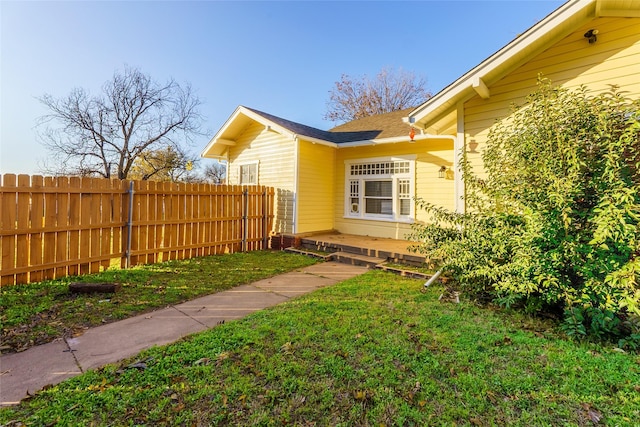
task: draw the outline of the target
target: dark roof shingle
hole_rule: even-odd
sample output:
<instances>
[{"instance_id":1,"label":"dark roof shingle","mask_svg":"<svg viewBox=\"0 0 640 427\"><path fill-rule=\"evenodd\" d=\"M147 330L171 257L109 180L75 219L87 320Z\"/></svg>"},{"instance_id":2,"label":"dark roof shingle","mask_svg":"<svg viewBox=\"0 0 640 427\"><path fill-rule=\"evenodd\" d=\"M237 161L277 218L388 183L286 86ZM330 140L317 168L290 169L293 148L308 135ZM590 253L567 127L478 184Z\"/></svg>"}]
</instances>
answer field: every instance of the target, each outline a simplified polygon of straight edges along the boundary
<instances>
[{"instance_id":1,"label":"dark roof shingle","mask_svg":"<svg viewBox=\"0 0 640 427\"><path fill-rule=\"evenodd\" d=\"M414 108L406 109L378 115L367 117L342 124L326 131L281 118L252 108L244 107L249 110L271 121L296 134L339 144L349 142L378 139L408 135L410 130L410 126L402 121L402 118L408 115Z\"/></svg>"}]
</instances>

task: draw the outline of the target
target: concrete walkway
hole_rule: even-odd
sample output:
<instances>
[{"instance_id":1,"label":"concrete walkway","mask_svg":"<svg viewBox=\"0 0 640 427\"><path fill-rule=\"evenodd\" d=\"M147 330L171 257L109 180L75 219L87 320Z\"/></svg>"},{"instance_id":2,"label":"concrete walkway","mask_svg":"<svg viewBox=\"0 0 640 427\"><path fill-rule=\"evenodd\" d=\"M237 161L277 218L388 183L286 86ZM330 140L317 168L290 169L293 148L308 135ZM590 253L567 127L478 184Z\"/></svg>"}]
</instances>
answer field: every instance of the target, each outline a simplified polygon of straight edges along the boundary
<instances>
[{"instance_id":1,"label":"concrete walkway","mask_svg":"<svg viewBox=\"0 0 640 427\"><path fill-rule=\"evenodd\" d=\"M0 406L16 405L21 400L48 385L53 385L91 369L131 357L149 347L171 343L187 335L208 329L227 321L241 318L255 311L270 307L296 297L364 273L367 269L363 267L332 262L322 263L194 300L88 330L83 335L73 338L59 339L51 343L34 347L22 352L0 356Z\"/></svg>"}]
</instances>

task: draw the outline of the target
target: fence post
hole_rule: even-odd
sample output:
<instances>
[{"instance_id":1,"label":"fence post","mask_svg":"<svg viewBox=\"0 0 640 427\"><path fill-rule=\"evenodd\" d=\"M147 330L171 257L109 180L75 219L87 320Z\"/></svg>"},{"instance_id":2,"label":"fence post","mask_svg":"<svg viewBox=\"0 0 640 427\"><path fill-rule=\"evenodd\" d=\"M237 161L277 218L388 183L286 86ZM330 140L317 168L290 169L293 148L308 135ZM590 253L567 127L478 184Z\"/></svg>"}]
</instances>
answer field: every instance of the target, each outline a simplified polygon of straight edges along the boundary
<instances>
[{"instance_id":1,"label":"fence post","mask_svg":"<svg viewBox=\"0 0 640 427\"><path fill-rule=\"evenodd\" d=\"M130 184L128 192L129 196L129 207L128 211L127 232L126 253L125 251L126 257L126 268L130 268L131 251L132 229L132 216L133 204L134 186L134 182L130 180Z\"/></svg>"},{"instance_id":2,"label":"fence post","mask_svg":"<svg viewBox=\"0 0 640 427\"><path fill-rule=\"evenodd\" d=\"M266 251L268 244L268 231L267 229L268 225L268 221L267 217L269 209L268 205L268 200L266 188L265 187L262 194L263 200L262 207L263 207L262 211L263 231L263 245L262 249Z\"/></svg>"}]
</instances>

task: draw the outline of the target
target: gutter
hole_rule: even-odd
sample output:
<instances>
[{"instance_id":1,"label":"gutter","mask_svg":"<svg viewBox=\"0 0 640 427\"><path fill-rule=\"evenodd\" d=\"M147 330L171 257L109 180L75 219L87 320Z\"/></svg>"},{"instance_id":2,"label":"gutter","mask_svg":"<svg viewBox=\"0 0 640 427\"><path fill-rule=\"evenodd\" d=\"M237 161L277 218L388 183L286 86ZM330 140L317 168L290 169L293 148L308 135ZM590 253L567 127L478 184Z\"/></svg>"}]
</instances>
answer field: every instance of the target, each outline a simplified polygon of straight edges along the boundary
<instances>
[{"instance_id":1,"label":"gutter","mask_svg":"<svg viewBox=\"0 0 640 427\"><path fill-rule=\"evenodd\" d=\"M336 148L344 148L366 146L388 144L405 142L403 143L412 143L426 140L441 139L450 139L455 141L455 137L451 135L443 135L423 134L421 135L416 135L413 140L407 140L407 136L393 137L375 140L369 140L355 141L338 144Z\"/></svg>"}]
</instances>

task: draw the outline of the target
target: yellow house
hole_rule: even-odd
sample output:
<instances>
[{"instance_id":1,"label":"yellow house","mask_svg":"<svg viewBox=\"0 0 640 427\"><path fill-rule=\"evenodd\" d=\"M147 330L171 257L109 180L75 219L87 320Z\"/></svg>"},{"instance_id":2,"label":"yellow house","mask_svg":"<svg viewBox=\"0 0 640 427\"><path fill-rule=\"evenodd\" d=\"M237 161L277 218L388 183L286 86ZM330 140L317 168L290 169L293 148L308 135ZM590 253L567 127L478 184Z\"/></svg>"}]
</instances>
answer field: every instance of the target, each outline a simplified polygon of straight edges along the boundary
<instances>
[{"instance_id":1,"label":"yellow house","mask_svg":"<svg viewBox=\"0 0 640 427\"><path fill-rule=\"evenodd\" d=\"M593 91L607 90L614 84L634 97L640 96L640 0L570 0L548 16L417 108L364 118L324 131L241 106L237 108L204 149L202 156L226 161L228 184L259 184L276 187L277 194L273 234L300 235L333 230L343 233L404 239L414 223L428 220L424 213L416 209L415 197L452 210L464 212L464 184L458 171L459 156L464 152L474 163L481 164L481 153L492 125L510 114L510 105L522 102L527 95L535 90L538 75L542 74L555 84L573 88L583 84Z\"/></svg>"},{"instance_id":2,"label":"yellow house","mask_svg":"<svg viewBox=\"0 0 640 427\"><path fill-rule=\"evenodd\" d=\"M453 209L453 136L411 135L411 127L402 120L411 110L403 110L356 120L326 131L299 124L240 105L203 150L202 156L227 161L227 184L238 185L259 184L276 187L274 234L301 235L327 231L401 239L409 232L412 223L424 220L413 199L417 196L448 208Z\"/></svg>"},{"instance_id":3,"label":"yellow house","mask_svg":"<svg viewBox=\"0 0 640 427\"><path fill-rule=\"evenodd\" d=\"M574 88L584 85L593 92L609 90L613 84L633 98L640 96L640 0L570 0L487 59L462 76L408 115L405 121L428 135L445 135L454 137L455 153L465 153L476 170L481 164L481 154L491 127L499 120L510 115L512 104L521 104L526 96L534 91L540 73L555 85ZM464 183L456 173L454 198L457 212L464 212ZM455 156L454 170L458 169L459 156Z\"/></svg>"}]
</instances>

